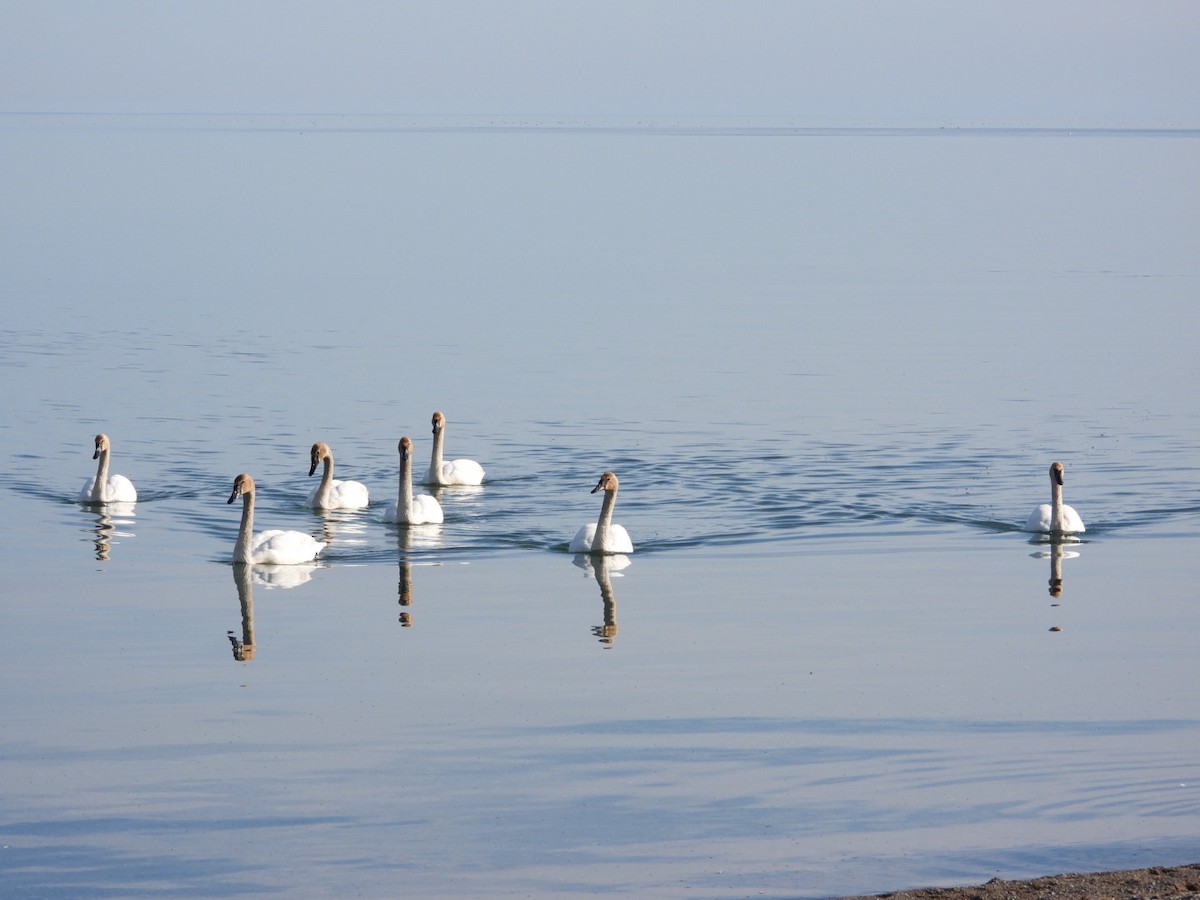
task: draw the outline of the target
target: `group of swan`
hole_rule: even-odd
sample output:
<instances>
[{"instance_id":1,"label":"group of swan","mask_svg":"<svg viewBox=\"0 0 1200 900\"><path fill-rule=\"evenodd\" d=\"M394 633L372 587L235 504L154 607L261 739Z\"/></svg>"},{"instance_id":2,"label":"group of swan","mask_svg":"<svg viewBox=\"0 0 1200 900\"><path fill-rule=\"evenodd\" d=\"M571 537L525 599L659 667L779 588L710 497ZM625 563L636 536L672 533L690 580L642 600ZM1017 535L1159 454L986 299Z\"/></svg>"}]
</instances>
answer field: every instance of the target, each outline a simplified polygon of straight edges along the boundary
<instances>
[{"instance_id":1,"label":"group of swan","mask_svg":"<svg viewBox=\"0 0 1200 900\"><path fill-rule=\"evenodd\" d=\"M253 534L255 480L244 472L236 477L228 503L243 498L243 512L233 562L266 565L288 565L312 561L327 545L299 531L272 530ZM590 493L605 492L598 520L581 527L569 544L570 552L584 554L626 554L634 551L627 529L611 521L619 485L616 474L606 470ZM397 498L388 504L382 517L385 522L412 525L443 523L444 515L438 500L427 493L414 496L412 482L412 441L406 436L399 441L400 471ZM311 447L309 477L315 473L318 463L325 463L321 483L306 499L309 506L319 509L365 509L369 501L367 488L359 482L333 479L333 453L327 444L318 441ZM1056 461L1050 466L1051 504L1040 504L1029 516L1024 531L1063 535L1085 532L1085 525L1076 510L1062 502L1063 463ZM94 442L97 473L82 489L78 498L84 503L136 503L137 493L129 479L119 474L109 475L110 440L105 434L97 434ZM467 459L443 461L445 418L441 412L432 414L434 442L426 483L440 485L480 485L485 472L477 462Z\"/></svg>"}]
</instances>

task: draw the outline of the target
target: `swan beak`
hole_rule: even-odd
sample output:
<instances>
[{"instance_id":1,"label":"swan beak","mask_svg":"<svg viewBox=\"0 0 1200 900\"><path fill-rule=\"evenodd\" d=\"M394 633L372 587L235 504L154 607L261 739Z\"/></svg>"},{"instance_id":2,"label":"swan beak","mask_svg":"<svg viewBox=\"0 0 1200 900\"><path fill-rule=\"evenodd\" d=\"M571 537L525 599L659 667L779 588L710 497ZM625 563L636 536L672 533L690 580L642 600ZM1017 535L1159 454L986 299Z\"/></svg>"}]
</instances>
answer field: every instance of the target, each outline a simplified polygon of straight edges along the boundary
<instances>
[{"instance_id":1,"label":"swan beak","mask_svg":"<svg viewBox=\"0 0 1200 900\"><path fill-rule=\"evenodd\" d=\"M1055 470L1055 479L1058 485L1060 486L1064 485L1063 474L1061 470Z\"/></svg>"},{"instance_id":2,"label":"swan beak","mask_svg":"<svg viewBox=\"0 0 1200 900\"><path fill-rule=\"evenodd\" d=\"M310 469L308 476L311 477L314 473L316 469L317 465L317 459L314 457L311 462Z\"/></svg>"},{"instance_id":3,"label":"swan beak","mask_svg":"<svg viewBox=\"0 0 1200 900\"><path fill-rule=\"evenodd\" d=\"M97 447L93 455L93 460L97 459L99 455L99 448Z\"/></svg>"},{"instance_id":4,"label":"swan beak","mask_svg":"<svg viewBox=\"0 0 1200 900\"><path fill-rule=\"evenodd\" d=\"M239 495L240 491L236 486L227 501L227 504L232 504Z\"/></svg>"},{"instance_id":5,"label":"swan beak","mask_svg":"<svg viewBox=\"0 0 1200 900\"><path fill-rule=\"evenodd\" d=\"M589 492L593 494L601 490L603 486L603 479Z\"/></svg>"}]
</instances>

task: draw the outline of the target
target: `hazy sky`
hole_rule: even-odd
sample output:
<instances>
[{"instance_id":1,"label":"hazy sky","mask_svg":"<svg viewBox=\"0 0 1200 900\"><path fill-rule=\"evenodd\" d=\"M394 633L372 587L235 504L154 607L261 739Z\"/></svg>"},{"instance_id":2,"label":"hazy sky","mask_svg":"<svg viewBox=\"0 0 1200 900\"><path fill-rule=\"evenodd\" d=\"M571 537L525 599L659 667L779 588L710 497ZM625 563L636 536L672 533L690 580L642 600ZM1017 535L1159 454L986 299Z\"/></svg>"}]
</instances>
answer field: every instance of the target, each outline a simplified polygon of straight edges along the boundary
<instances>
[{"instance_id":1,"label":"hazy sky","mask_svg":"<svg viewBox=\"0 0 1200 900\"><path fill-rule=\"evenodd\" d=\"M0 111L229 112L300 112L558 115L726 115L848 119L977 118L1187 122L1200 120L1200 1L1164 0L1149 3L1096 0L989 2L954 0L795 2L747 0L513 0L435 3L245 0L184 3L132 0L42 2L0 0Z\"/></svg>"}]
</instances>

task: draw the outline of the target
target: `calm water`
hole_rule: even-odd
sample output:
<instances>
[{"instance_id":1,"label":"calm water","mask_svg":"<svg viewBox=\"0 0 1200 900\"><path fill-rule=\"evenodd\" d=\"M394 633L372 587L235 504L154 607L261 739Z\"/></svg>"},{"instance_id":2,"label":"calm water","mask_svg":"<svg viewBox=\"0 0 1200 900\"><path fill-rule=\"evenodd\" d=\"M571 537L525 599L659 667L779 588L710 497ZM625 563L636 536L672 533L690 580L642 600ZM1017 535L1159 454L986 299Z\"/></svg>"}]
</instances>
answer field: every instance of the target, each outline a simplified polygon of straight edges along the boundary
<instances>
[{"instance_id":1,"label":"calm water","mask_svg":"<svg viewBox=\"0 0 1200 900\"><path fill-rule=\"evenodd\" d=\"M1200 210L1196 133L854 132L416 127L388 120L23 119L0 120L7 197L0 207L5 468L0 484L7 535L0 553L0 876L14 896L182 895L808 897L1079 870L1194 861L1200 834L1200 608L1194 555L1200 528L1200 411L1196 399ZM445 489L443 526L402 530L379 521L396 488L400 435L428 456L432 411L448 414L447 455L478 458L489 472L481 490ZM331 542L319 565L245 573L228 564L240 510L224 503L240 470L259 481L258 526L302 529ZM616 518L631 531L637 552L598 570L565 552L568 539L600 506L589 490L609 467L622 478ZM305 508L309 446L317 439L333 446L339 476L368 484L371 508L322 516ZM1089 524L1084 541L1053 547L1017 530L1032 507L1048 499L1048 464L1066 464L1066 496ZM76 504L97 430L113 437L113 467L138 485L136 507L104 511Z\"/></svg>"}]
</instances>

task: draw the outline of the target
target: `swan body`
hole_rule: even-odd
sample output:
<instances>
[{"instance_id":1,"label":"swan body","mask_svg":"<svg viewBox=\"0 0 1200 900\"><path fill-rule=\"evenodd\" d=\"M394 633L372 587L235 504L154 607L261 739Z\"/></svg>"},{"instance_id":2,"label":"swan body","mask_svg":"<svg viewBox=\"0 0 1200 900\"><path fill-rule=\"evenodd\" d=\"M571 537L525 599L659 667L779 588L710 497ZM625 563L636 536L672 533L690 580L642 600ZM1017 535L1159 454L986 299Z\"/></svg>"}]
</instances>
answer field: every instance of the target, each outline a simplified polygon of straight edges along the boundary
<instances>
[{"instance_id":1,"label":"swan body","mask_svg":"<svg viewBox=\"0 0 1200 900\"><path fill-rule=\"evenodd\" d=\"M478 485L482 483L485 474L484 470L478 462L468 459L457 459L443 462L443 452L444 432L446 421L445 416L439 410L432 415L433 437L433 446L430 465L424 483L432 485Z\"/></svg>"},{"instance_id":2,"label":"swan body","mask_svg":"<svg viewBox=\"0 0 1200 900\"><path fill-rule=\"evenodd\" d=\"M412 477L412 441L406 436L401 438L398 447L400 458L400 472L397 499L388 503L382 521L408 525L439 524L444 520L442 508L436 498L428 494L413 496Z\"/></svg>"},{"instance_id":3,"label":"swan body","mask_svg":"<svg viewBox=\"0 0 1200 900\"><path fill-rule=\"evenodd\" d=\"M330 447L324 442L313 443L310 453L311 463L309 477L314 474L319 463L324 462L322 478L319 486L312 491L307 500L307 505L315 509L359 509L367 507L369 503L368 489L361 482L337 480L333 478L334 461Z\"/></svg>"},{"instance_id":4,"label":"swan body","mask_svg":"<svg viewBox=\"0 0 1200 900\"><path fill-rule=\"evenodd\" d=\"M1062 502L1063 478L1064 467L1061 462L1056 461L1050 466L1051 504L1039 504L1028 517L1024 531L1047 534L1068 534L1085 532L1085 526L1080 516L1074 508Z\"/></svg>"},{"instance_id":5,"label":"swan body","mask_svg":"<svg viewBox=\"0 0 1200 900\"><path fill-rule=\"evenodd\" d=\"M93 459L98 460L96 475L85 483L79 494L79 501L86 503L134 503L137 499L137 492L132 483L126 476L118 474L109 474L110 439L104 434L96 434L94 441L94 452Z\"/></svg>"},{"instance_id":6,"label":"swan body","mask_svg":"<svg viewBox=\"0 0 1200 900\"><path fill-rule=\"evenodd\" d=\"M604 498L598 521L581 527L570 543L569 550L574 553L611 554L633 553L633 547L629 534L623 526L611 522L612 515L618 489L618 480L616 475L610 471L604 473L591 493L604 490Z\"/></svg>"},{"instance_id":7,"label":"swan body","mask_svg":"<svg viewBox=\"0 0 1200 900\"><path fill-rule=\"evenodd\" d=\"M232 504L240 495L244 501L240 528L234 550L233 562L266 565L294 565L312 561L327 545L302 532L285 530L270 530L254 534L253 525L255 485L251 475L243 473L235 478L232 492L226 503Z\"/></svg>"}]
</instances>

